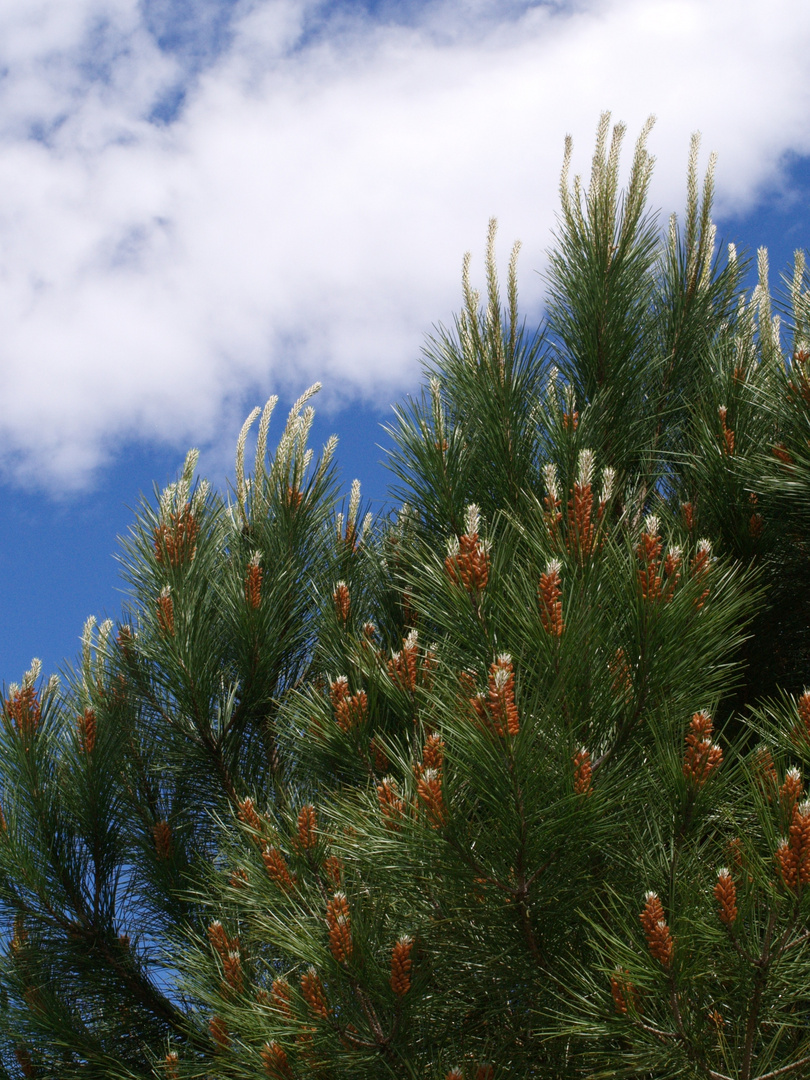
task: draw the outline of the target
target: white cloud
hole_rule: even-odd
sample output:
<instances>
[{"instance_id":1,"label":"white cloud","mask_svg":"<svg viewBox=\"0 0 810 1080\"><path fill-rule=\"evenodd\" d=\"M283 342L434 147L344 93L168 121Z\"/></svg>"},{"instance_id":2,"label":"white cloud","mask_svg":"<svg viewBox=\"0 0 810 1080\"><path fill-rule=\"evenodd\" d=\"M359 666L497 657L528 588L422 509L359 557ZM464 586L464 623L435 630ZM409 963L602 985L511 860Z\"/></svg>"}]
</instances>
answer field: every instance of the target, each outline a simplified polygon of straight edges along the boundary
<instances>
[{"instance_id":1,"label":"white cloud","mask_svg":"<svg viewBox=\"0 0 810 1080\"><path fill-rule=\"evenodd\" d=\"M414 384L422 334L457 306L460 258L468 246L481 255L488 216L499 216L504 256L514 236L523 238L522 283L528 305L540 303L540 269L554 219L563 136L575 134L577 169L587 170L597 115L606 106L628 123L631 137L651 111L660 117L650 145L658 160L653 200L667 209L681 207L689 133L699 126L719 156L719 211L749 206L787 152L810 153L810 9L799 0L693 0L585 0L572 6L511 4L474 0L426 4L407 19L359 17L312 0L254 0L238 6L227 45L205 69L190 74L179 56L160 51L135 0L8 0L0 17L0 275L0 458L9 476L34 477L45 486L81 485L127 438L170 440L178 445L215 440L224 409L249 388L294 390L318 377L336 397L387 398ZM186 103L170 124L149 123L150 112L185 79Z\"/></svg>"}]
</instances>

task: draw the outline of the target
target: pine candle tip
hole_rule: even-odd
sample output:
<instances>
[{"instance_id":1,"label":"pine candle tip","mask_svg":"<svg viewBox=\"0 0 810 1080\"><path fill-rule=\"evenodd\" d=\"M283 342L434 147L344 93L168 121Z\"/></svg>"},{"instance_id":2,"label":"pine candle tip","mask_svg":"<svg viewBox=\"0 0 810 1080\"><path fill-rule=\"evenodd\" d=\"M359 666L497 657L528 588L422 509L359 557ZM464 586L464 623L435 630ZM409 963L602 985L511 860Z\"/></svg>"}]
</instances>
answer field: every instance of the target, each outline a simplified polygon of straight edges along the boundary
<instances>
[{"instance_id":1,"label":"pine candle tip","mask_svg":"<svg viewBox=\"0 0 810 1080\"><path fill-rule=\"evenodd\" d=\"M42 661L37 658L33 658L29 669L25 674L23 678L23 689L32 688L40 677L42 669Z\"/></svg>"},{"instance_id":2,"label":"pine candle tip","mask_svg":"<svg viewBox=\"0 0 810 1080\"><path fill-rule=\"evenodd\" d=\"M585 487L591 484L593 475L595 456L592 449L583 449L578 456L578 461L577 484L581 487Z\"/></svg>"},{"instance_id":3,"label":"pine candle tip","mask_svg":"<svg viewBox=\"0 0 810 1080\"><path fill-rule=\"evenodd\" d=\"M476 504L472 503L467 505L465 512L465 533L469 536L478 535L480 527L480 507Z\"/></svg>"}]
</instances>

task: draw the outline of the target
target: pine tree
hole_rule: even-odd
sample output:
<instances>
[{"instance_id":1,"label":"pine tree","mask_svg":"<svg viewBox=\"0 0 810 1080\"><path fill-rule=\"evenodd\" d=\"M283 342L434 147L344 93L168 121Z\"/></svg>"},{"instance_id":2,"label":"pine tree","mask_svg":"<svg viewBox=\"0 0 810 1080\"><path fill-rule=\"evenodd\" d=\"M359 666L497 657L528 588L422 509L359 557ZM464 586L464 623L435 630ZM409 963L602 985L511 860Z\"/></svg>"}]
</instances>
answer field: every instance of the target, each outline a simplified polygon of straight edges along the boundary
<instances>
[{"instance_id":1,"label":"pine tree","mask_svg":"<svg viewBox=\"0 0 810 1080\"><path fill-rule=\"evenodd\" d=\"M518 312L516 245L501 302L494 221L490 224L483 300L464 260L462 309L452 328L438 328L426 347L424 392L396 409L390 462L402 511L376 523L362 513L359 484L340 510L329 443L316 462L306 444L313 413L305 397L295 404L274 455L266 455L273 399L261 414L252 476L243 463L252 414L238 439L234 494L224 501L195 479L192 453L178 482L143 505L121 555L133 600L121 626L88 624L81 662L65 686L42 682L37 665L4 695L0 896L7 932L1 965L3 1062L6 1076L218 1078L377 1077L495 1080L500 1077L768 1080L810 1072L810 807L802 778L810 763L806 547L810 482L810 290L800 255L774 318L764 251L751 297L734 246L719 254L711 218L714 160L699 184L697 138L689 155L686 216L663 233L647 206L649 122L637 142L625 191L618 184L623 128L602 117L588 187L570 176L567 144L544 327L529 333Z\"/></svg>"}]
</instances>

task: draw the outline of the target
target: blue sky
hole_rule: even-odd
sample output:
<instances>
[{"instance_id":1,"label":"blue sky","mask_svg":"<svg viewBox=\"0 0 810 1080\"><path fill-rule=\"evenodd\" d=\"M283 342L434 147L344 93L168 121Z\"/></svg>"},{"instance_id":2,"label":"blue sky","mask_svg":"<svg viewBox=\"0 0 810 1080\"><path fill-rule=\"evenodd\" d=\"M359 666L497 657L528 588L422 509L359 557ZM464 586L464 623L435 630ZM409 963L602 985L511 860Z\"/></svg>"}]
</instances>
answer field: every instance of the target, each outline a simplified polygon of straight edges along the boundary
<instances>
[{"instance_id":1,"label":"blue sky","mask_svg":"<svg viewBox=\"0 0 810 1080\"><path fill-rule=\"evenodd\" d=\"M73 654L86 615L117 614L121 597L113 553L142 491L173 476L189 445L202 447L201 470L223 486L242 417L274 391L287 403L315 379L322 381L316 438L338 432L345 485L356 475L377 505L386 497L379 428L392 402L418 387L422 336L458 306L461 256L469 248L480 271L488 217L498 216L504 261L514 238L523 240L519 284L529 321L541 316L544 257L554 220L563 137L574 135L576 170L587 171L597 119L604 107L628 124L628 142L651 111L659 118L649 144L657 162L651 200L666 212L682 208L689 135L703 131L703 165L711 148L719 152L716 213L719 235L745 248L769 247L774 281L796 247L810 246L810 8L801 0L700 0L582 0L578 2L238 0L6 0L0 11L0 478L5 514L0 539L0 681L17 680L36 654L50 672Z\"/></svg>"}]
</instances>

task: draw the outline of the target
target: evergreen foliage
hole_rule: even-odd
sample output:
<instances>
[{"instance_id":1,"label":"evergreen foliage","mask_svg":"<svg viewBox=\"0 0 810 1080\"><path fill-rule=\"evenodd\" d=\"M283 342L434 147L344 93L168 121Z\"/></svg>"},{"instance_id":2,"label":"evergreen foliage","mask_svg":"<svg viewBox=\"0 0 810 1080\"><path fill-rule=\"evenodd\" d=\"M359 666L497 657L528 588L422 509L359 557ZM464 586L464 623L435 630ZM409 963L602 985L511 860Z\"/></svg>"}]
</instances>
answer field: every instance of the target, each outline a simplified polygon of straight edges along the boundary
<instances>
[{"instance_id":1,"label":"evergreen foliage","mask_svg":"<svg viewBox=\"0 0 810 1080\"><path fill-rule=\"evenodd\" d=\"M650 122L637 142L626 189L618 181L623 128L602 117L588 186L570 176L567 144L544 327L529 333L519 315L515 246L502 303L491 222L483 299L473 288L465 257L462 313L427 343L424 393L396 409L390 462L403 509L390 520L364 517L357 483L341 508L329 442L317 460L306 445L313 414L306 394L293 406L274 454L267 451L274 400L250 416L238 440L234 492L225 500L196 480L193 451L178 482L142 505L120 556L132 601L122 625L87 623L81 660L63 686L33 668L6 691L0 735L0 1072L4 1077L252 1080L308 1077L497 1080L502 1077L763 1080L810 1075L810 805L803 785L810 763L808 529L810 514L810 293L802 255L774 300L763 250L753 296L733 246L718 255L711 218L713 159L701 187L692 141L684 225L673 216L664 235L648 206ZM245 441L259 417L255 467L245 475Z\"/></svg>"}]
</instances>

